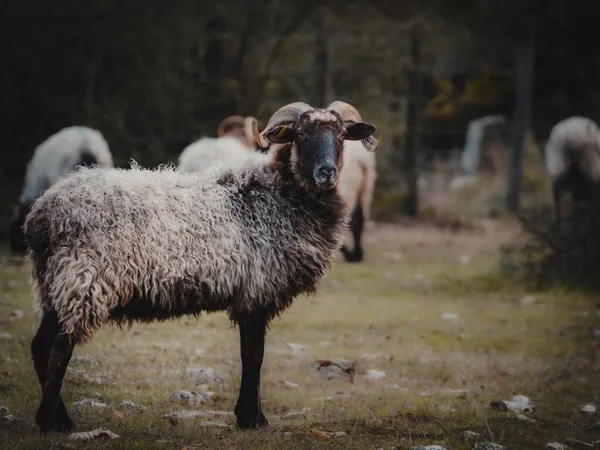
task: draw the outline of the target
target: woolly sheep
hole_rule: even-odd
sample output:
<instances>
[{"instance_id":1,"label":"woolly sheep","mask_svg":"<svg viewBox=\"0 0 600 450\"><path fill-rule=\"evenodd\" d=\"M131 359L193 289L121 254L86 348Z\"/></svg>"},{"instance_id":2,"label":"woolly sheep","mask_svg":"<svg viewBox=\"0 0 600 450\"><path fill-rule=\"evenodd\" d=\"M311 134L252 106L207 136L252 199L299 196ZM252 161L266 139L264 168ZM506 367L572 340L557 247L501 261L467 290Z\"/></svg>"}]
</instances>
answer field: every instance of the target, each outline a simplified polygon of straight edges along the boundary
<instances>
[{"instance_id":1,"label":"woolly sheep","mask_svg":"<svg viewBox=\"0 0 600 450\"><path fill-rule=\"evenodd\" d=\"M25 231L32 268L33 301L41 317L39 328L31 344L32 359L43 393L35 419L42 432L70 430L73 426L59 393L74 346L86 342L98 328L110 321L118 324L158 320L215 311L227 311L231 320L239 326L242 367L241 387L235 410L238 428L253 428L268 425L260 406L260 370L263 358L266 327L273 318L283 312L299 294L315 292L318 283L339 247L345 225L346 207L336 187L342 162L344 140L361 140L368 151L375 151L379 142L372 136L376 127L363 121L355 109L344 102L333 102L328 109L315 109L304 103L292 103L276 111L261 134L255 121L252 129L261 148L269 141L281 145L267 154L253 153L245 162L218 164L199 173L182 173L166 168L156 170L84 168L55 184L36 200L26 220Z\"/></svg>"},{"instance_id":2,"label":"woolly sheep","mask_svg":"<svg viewBox=\"0 0 600 450\"><path fill-rule=\"evenodd\" d=\"M104 167L113 167L113 160L106 141L99 131L83 126L72 126L63 129L51 136L36 148L26 168L25 182L23 190L17 205L15 206L9 232L9 238L12 250L16 253L23 253L26 249L22 226L32 203L36 198L57 181L70 173L79 165L96 165Z\"/></svg>"},{"instance_id":3,"label":"woolly sheep","mask_svg":"<svg viewBox=\"0 0 600 450\"><path fill-rule=\"evenodd\" d=\"M217 138L206 137L202 138L186 147L179 157L178 162L179 172L195 172L206 169L216 163L224 161L241 161L249 157L251 151L256 149L251 123L256 120L255 117L229 116L220 123L217 130Z\"/></svg>"},{"instance_id":4,"label":"woolly sheep","mask_svg":"<svg viewBox=\"0 0 600 450\"><path fill-rule=\"evenodd\" d=\"M342 196L348 205L351 212L350 228L353 238L355 248L351 251L344 244L341 249L347 262L361 262L364 252L360 243L365 221L370 219L370 210L376 177L376 161L374 153L365 152L360 143L353 141L346 141L344 145L344 167L340 174L339 187Z\"/></svg>"},{"instance_id":5,"label":"woolly sheep","mask_svg":"<svg viewBox=\"0 0 600 450\"><path fill-rule=\"evenodd\" d=\"M587 118L575 116L557 123L553 128L545 148L545 153L547 169L551 180L557 220L561 215L561 204L562 196L565 191L570 191L574 202L582 200L589 200L596 190L600 177L600 130L594 122Z\"/></svg>"}]
</instances>

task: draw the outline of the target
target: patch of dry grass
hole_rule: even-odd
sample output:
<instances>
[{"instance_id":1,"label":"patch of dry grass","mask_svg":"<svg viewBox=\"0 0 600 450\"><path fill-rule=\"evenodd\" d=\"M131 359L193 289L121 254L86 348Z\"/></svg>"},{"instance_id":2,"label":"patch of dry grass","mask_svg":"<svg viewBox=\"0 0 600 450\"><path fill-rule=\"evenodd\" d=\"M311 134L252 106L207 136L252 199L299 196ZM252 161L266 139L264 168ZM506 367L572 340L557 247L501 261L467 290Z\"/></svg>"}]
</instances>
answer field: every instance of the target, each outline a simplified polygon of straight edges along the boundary
<instances>
[{"instance_id":1,"label":"patch of dry grass","mask_svg":"<svg viewBox=\"0 0 600 450\"><path fill-rule=\"evenodd\" d=\"M17 426L0 426L3 448L149 448L172 449L191 446L198 448L409 448L414 445L439 443L450 449L470 449L473 443L462 443L460 433L468 428L511 449L543 448L546 442L575 438L590 441L600 437L588 428L600 418L581 415L581 404L598 400L598 349L592 331L600 322L594 303L586 295L569 292L531 293L498 277L498 245L515 235L514 222L489 220L479 232L451 233L432 228L380 225L368 230L365 264L351 265L339 261L327 276L317 296L297 299L291 309L275 320L268 335L262 387L264 410L271 424L266 430L244 431L200 427L199 420L170 426L161 415L186 408L169 400L176 389L201 390L184 373L191 367L212 367L225 376L224 385L208 387L218 394L200 409L232 411L236 399L240 367L237 329L231 327L224 314L213 314L194 319L135 326L129 330L108 327L100 331L90 343L74 352L97 360L98 365L71 364L62 394L79 431L105 426L123 438L75 445L63 436L40 437L32 422L40 395L29 355L29 343L36 329L25 268L4 262L0 269L0 320L7 319L13 309L23 309L26 317L0 326L13 339L0 340L0 404L27 423ZM506 413L493 412L486 407L490 401L510 398L516 394L528 395L536 404L535 423L523 422ZM310 365L320 358L343 358L356 361L357 375L353 381L322 379ZM75 412L70 404L85 397L101 398L110 408L86 413ZM147 407L138 417L116 417L113 412L122 400L132 400ZM347 436L322 439L310 433L312 429L346 432ZM385 371L386 378L367 383L363 375L370 369ZM306 417L283 421L282 414L310 407ZM286 389L282 384L285 380L300 384L300 389ZM286 343L303 344L307 349L293 352ZM443 320L440 315L449 312L458 315L458 320Z\"/></svg>"}]
</instances>

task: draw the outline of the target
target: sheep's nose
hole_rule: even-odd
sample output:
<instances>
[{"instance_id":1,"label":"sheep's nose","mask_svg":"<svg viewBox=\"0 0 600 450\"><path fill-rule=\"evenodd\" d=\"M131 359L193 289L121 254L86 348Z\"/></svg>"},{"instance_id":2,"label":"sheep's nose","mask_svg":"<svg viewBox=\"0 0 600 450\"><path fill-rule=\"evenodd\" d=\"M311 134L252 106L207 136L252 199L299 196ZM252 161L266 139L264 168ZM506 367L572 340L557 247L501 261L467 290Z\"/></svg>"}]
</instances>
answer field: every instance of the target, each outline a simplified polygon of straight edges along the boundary
<instances>
[{"instance_id":1,"label":"sheep's nose","mask_svg":"<svg viewBox=\"0 0 600 450\"><path fill-rule=\"evenodd\" d=\"M330 180L334 178L337 174L337 170L335 167L331 166L324 166L320 168L319 167L318 172L319 176L327 180Z\"/></svg>"}]
</instances>

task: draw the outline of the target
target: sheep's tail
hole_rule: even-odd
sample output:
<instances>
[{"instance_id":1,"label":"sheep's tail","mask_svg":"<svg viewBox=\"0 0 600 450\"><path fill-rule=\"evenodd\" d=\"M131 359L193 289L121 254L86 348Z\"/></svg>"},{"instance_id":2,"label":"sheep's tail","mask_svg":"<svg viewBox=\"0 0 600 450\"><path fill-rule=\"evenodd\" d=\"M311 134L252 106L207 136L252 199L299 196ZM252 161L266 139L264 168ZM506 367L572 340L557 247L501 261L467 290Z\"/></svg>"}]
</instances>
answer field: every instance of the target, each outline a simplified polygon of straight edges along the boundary
<instances>
[{"instance_id":1,"label":"sheep's tail","mask_svg":"<svg viewBox=\"0 0 600 450\"><path fill-rule=\"evenodd\" d=\"M364 220L370 220L370 212L376 177L376 171L371 167L364 164L360 164L360 168L362 173L359 186L357 192L357 205L361 207L363 211Z\"/></svg>"}]
</instances>

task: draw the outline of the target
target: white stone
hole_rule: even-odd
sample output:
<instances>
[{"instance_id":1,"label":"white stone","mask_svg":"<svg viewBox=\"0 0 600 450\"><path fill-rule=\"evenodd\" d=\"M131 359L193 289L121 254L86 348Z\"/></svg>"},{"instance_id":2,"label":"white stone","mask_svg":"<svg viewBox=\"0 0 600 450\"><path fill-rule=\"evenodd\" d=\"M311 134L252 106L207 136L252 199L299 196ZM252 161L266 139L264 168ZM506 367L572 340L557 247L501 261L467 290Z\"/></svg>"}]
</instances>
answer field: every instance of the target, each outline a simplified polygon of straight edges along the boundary
<instances>
[{"instance_id":1,"label":"white stone","mask_svg":"<svg viewBox=\"0 0 600 450\"><path fill-rule=\"evenodd\" d=\"M289 381L288 382L287 380L282 383L284 387L285 387L288 389L297 389L301 387L299 384Z\"/></svg>"},{"instance_id":2,"label":"white stone","mask_svg":"<svg viewBox=\"0 0 600 450\"><path fill-rule=\"evenodd\" d=\"M547 443L545 448L548 450L566 450L569 448L565 445L560 443L554 442L550 443Z\"/></svg>"},{"instance_id":3,"label":"white stone","mask_svg":"<svg viewBox=\"0 0 600 450\"><path fill-rule=\"evenodd\" d=\"M489 442L483 442L475 444L472 450L504 450L504 446L495 443Z\"/></svg>"},{"instance_id":4,"label":"white stone","mask_svg":"<svg viewBox=\"0 0 600 450\"><path fill-rule=\"evenodd\" d=\"M106 428L99 428L92 431L86 432L79 432L73 433L69 435L69 439L74 440L87 440L102 439L102 440L119 438L120 436L112 432Z\"/></svg>"},{"instance_id":5,"label":"white stone","mask_svg":"<svg viewBox=\"0 0 600 450\"><path fill-rule=\"evenodd\" d=\"M79 401L73 402L73 406L76 410L80 410L97 409L107 408L108 406L107 404L89 398L85 398Z\"/></svg>"},{"instance_id":6,"label":"white stone","mask_svg":"<svg viewBox=\"0 0 600 450\"><path fill-rule=\"evenodd\" d=\"M411 450L447 450L443 447L438 445L425 445L423 446L419 446L411 447Z\"/></svg>"},{"instance_id":7,"label":"white stone","mask_svg":"<svg viewBox=\"0 0 600 450\"><path fill-rule=\"evenodd\" d=\"M307 415L305 411L291 411L287 413L282 415L281 418L283 420L291 420L301 418L306 418Z\"/></svg>"},{"instance_id":8,"label":"white stone","mask_svg":"<svg viewBox=\"0 0 600 450\"><path fill-rule=\"evenodd\" d=\"M374 381L382 379L386 377L386 376L385 372L379 370L373 369L369 369L365 375L365 379L370 381Z\"/></svg>"},{"instance_id":9,"label":"white stone","mask_svg":"<svg viewBox=\"0 0 600 450\"><path fill-rule=\"evenodd\" d=\"M481 437L480 433L468 430L461 432L461 437L463 441L474 440L476 440Z\"/></svg>"},{"instance_id":10,"label":"white stone","mask_svg":"<svg viewBox=\"0 0 600 450\"><path fill-rule=\"evenodd\" d=\"M595 405L593 404L587 404L583 406L581 410L582 413L591 414L595 414L597 411L597 409Z\"/></svg>"},{"instance_id":11,"label":"white stone","mask_svg":"<svg viewBox=\"0 0 600 450\"><path fill-rule=\"evenodd\" d=\"M459 319L459 317L457 314L448 312L447 312L440 314L440 318L444 320L448 320L455 321Z\"/></svg>"},{"instance_id":12,"label":"white stone","mask_svg":"<svg viewBox=\"0 0 600 450\"><path fill-rule=\"evenodd\" d=\"M530 412L535 411L535 406L528 397L522 395L518 395L509 400L504 400L503 403L505 404L509 411L517 413Z\"/></svg>"},{"instance_id":13,"label":"white stone","mask_svg":"<svg viewBox=\"0 0 600 450\"><path fill-rule=\"evenodd\" d=\"M146 409L141 405L131 401L123 401L118 405L117 410L125 414L130 416L138 414L143 410Z\"/></svg>"}]
</instances>

